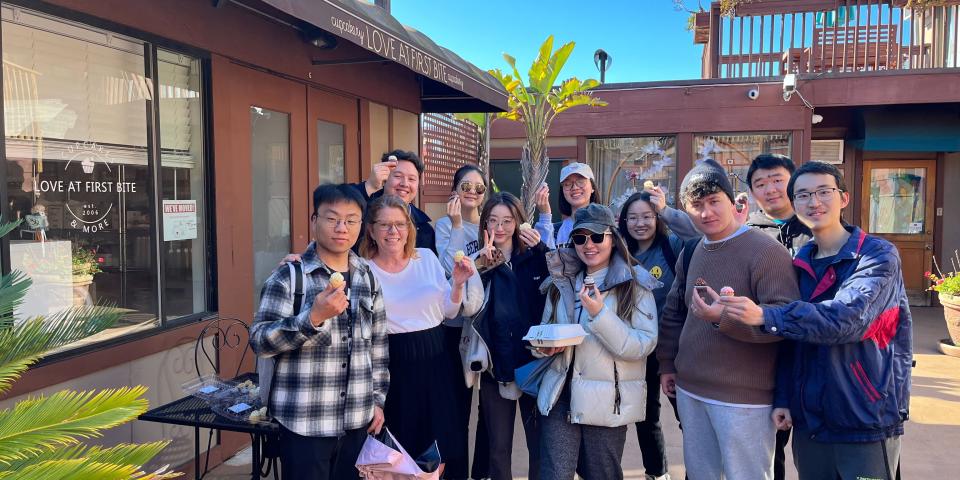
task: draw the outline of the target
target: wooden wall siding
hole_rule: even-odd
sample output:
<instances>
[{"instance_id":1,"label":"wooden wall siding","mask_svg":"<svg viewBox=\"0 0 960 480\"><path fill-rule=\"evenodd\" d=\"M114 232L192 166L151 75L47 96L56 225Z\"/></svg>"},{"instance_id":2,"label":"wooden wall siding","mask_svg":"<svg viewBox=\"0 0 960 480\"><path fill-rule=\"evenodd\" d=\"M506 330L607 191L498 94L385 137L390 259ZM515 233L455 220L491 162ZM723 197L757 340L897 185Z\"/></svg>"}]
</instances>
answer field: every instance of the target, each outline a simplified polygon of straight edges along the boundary
<instances>
[{"instance_id":1,"label":"wooden wall siding","mask_svg":"<svg viewBox=\"0 0 960 480\"><path fill-rule=\"evenodd\" d=\"M459 120L450 114L437 114L429 113L422 116L422 154L426 169L425 169L421 192L421 203L445 203L450 195L453 176L456 170L465 164L477 164L479 141L479 131L477 126L469 121Z\"/></svg>"},{"instance_id":2,"label":"wooden wall siding","mask_svg":"<svg viewBox=\"0 0 960 480\"><path fill-rule=\"evenodd\" d=\"M734 15L721 16L718 2L714 2L710 11L701 13L700 17L709 14L709 20L700 18L693 42L705 44L703 73L705 78L740 78L777 76L792 73L854 72L940 68L957 68L960 64L960 20L960 2L951 1L944 5L921 9L905 8L905 1L875 0L756 0L738 7ZM709 25L709 32L704 32L703 24Z\"/></svg>"}]
</instances>

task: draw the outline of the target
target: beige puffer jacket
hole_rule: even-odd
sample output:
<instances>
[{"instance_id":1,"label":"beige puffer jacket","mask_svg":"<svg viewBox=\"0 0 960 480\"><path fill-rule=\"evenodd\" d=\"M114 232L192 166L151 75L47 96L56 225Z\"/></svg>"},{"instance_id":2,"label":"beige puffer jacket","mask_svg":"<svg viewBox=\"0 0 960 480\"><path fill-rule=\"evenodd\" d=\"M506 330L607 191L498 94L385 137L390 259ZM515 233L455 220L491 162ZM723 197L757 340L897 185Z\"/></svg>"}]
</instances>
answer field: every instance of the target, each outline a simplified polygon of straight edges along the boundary
<instances>
[{"instance_id":1,"label":"beige puffer jacket","mask_svg":"<svg viewBox=\"0 0 960 480\"><path fill-rule=\"evenodd\" d=\"M591 318L588 312L581 308L573 287L583 278L582 265L572 249L561 249L548 254L547 259L552 275L541 288L548 290L551 285L559 289L560 297L555 306L548 296L542 323L580 323L589 334L582 344L558 354L543 377L538 396L538 406L541 413L547 416L556 403L563 389L568 368L573 368L571 388L570 423L596 426L616 427L644 420L646 408L646 360L656 347L658 318L653 290L661 285L649 272L639 266L632 267L641 288L633 315L625 321L617 316L616 295L610 290L621 283L633 280L630 266L617 255L613 255L605 278L598 288L605 293L604 307L597 316Z\"/></svg>"}]
</instances>

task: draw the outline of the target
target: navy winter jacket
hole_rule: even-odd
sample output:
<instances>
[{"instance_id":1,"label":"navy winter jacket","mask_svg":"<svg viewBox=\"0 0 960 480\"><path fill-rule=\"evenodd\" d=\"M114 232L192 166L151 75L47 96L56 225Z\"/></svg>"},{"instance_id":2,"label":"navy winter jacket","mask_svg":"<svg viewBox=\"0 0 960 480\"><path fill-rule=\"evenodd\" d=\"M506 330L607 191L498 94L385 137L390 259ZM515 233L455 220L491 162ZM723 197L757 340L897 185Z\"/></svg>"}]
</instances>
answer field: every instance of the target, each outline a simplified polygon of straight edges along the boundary
<instances>
[{"instance_id":1,"label":"navy winter jacket","mask_svg":"<svg viewBox=\"0 0 960 480\"><path fill-rule=\"evenodd\" d=\"M540 285L549 275L545 258L548 249L542 241L535 247L526 249L523 253L516 253L508 263L482 275L485 287L492 289L486 309L487 317L478 330L491 352L494 378L499 382L514 382L514 370L535 359L522 339L532 325L540 325L545 303L546 296L540 293Z\"/></svg>"},{"instance_id":2,"label":"navy winter jacket","mask_svg":"<svg viewBox=\"0 0 960 480\"><path fill-rule=\"evenodd\" d=\"M858 227L846 227L851 233L849 240L819 276L815 273L812 260L817 250L816 243L810 242L799 251L794 261L798 274L802 300L782 306L764 308L765 330L793 341L784 345L778 365L775 407L789 407L797 432L820 442L865 443L903 434L903 422L908 419L912 357L912 320L906 296L898 251L890 242L867 234Z\"/></svg>"}]
</instances>

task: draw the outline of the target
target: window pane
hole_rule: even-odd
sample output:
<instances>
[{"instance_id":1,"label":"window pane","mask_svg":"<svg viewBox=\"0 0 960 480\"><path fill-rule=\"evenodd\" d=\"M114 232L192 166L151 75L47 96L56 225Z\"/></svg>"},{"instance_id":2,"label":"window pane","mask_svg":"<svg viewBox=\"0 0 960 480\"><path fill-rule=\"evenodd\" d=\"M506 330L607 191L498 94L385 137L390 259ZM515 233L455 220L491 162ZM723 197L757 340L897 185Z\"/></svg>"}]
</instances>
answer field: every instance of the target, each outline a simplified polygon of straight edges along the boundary
<instances>
[{"instance_id":1,"label":"window pane","mask_svg":"<svg viewBox=\"0 0 960 480\"><path fill-rule=\"evenodd\" d=\"M254 106L250 110L251 127L252 209L254 261L254 291L259 293L262 284L275 268L277 264L291 249L290 232L290 187L289 164L289 115Z\"/></svg>"},{"instance_id":2,"label":"window pane","mask_svg":"<svg viewBox=\"0 0 960 480\"><path fill-rule=\"evenodd\" d=\"M206 311L206 245L203 161L204 157L202 106L200 90L201 72L199 59L163 50L158 50L159 103L161 151L161 182L163 222L161 253L164 257L164 312L167 320Z\"/></svg>"},{"instance_id":3,"label":"window pane","mask_svg":"<svg viewBox=\"0 0 960 480\"><path fill-rule=\"evenodd\" d=\"M143 43L21 10L16 22L5 7L3 24L5 127L9 201L13 218L26 220L11 236L10 254L12 269L24 272L34 281L26 300L17 310L16 317L50 314L75 305L107 303L131 310L116 327L84 342L96 340L157 325L156 261L151 236L153 225L153 206L147 191L152 180L147 147L147 102L153 98L152 83L144 71ZM30 25L44 23L43 30Z\"/></svg>"},{"instance_id":4,"label":"window pane","mask_svg":"<svg viewBox=\"0 0 960 480\"><path fill-rule=\"evenodd\" d=\"M340 124L317 120L317 126L319 177L319 183L345 183L344 164L344 127Z\"/></svg>"},{"instance_id":5,"label":"window pane","mask_svg":"<svg viewBox=\"0 0 960 480\"><path fill-rule=\"evenodd\" d=\"M789 157L791 153L791 134L785 133L751 134L729 134L699 135L695 136L695 150L698 159L711 158L726 168L730 176L731 183L736 193L749 192L749 186L746 182L747 171L754 158L763 153L781 154ZM751 195L750 200L750 210L756 212L759 208Z\"/></svg>"},{"instance_id":6,"label":"window pane","mask_svg":"<svg viewBox=\"0 0 960 480\"><path fill-rule=\"evenodd\" d=\"M870 233L897 234L924 234L926 187L926 169L922 168L877 168L870 171L870 217L869 221Z\"/></svg>"},{"instance_id":7,"label":"window pane","mask_svg":"<svg viewBox=\"0 0 960 480\"><path fill-rule=\"evenodd\" d=\"M597 185L600 192L602 202L611 205L615 213L631 194L642 190L645 181L651 181L660 186L666 193L668 204L673 205L677 179L675 155L675 137L638 137L589 139L587 143L587 158L597 177Z\"/></svg>"}]
</instances>

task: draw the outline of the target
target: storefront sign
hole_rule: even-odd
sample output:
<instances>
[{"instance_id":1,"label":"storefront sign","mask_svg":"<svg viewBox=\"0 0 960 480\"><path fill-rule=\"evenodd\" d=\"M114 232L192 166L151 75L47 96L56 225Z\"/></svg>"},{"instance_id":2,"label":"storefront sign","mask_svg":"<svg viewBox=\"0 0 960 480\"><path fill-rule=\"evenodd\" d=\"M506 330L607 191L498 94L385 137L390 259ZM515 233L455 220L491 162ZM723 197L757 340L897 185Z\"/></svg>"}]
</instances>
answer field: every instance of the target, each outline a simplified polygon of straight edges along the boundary
<instances>
[{"instance_id":1,"label":"storefront sign","mask_svg":"<svg viewBox=\"0 0 960 480\"><path fill-rule=\"evenodd\" d=\"M197 223L197 207L196 200L163 200L163 241L171 241L196 239L198 235Z\"/></svg>"},{"instance_id":2,"label":"storefront sign","mask_svg":"<svg viewBox=\"0 0 960 480\"><path fill-rule=\"evenodd\" d=\"M444 83L462 90L464 86L462 77L451 67L428 54L382 30L367 23L341 17L337 15L331 15L330 22L333 29L339 32L341 37L349 38L359 45L381 56L402 64L414 71L437 81Z\"/></svg>"},{"instance_id":3,"label":"storefront sign","mask_svg":"<svg viewBox=\"0 0 960 480\"><path fill-rule=\"evenodd\" d=\"M36 188L41 193L55 193L66 194L65 207L71 218L67 219L69 226L87 233L92 233L113 228L111 213L119 194L138 192L138 187L135 182L120 181L118 173L111 165L110 152L101 145L90 142L77 142L60 153L65 161L62 174L55 179L39 179Z\"/></svg>"}]
</instances>

